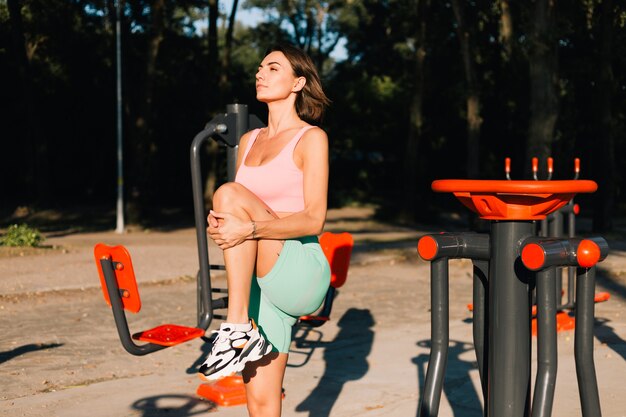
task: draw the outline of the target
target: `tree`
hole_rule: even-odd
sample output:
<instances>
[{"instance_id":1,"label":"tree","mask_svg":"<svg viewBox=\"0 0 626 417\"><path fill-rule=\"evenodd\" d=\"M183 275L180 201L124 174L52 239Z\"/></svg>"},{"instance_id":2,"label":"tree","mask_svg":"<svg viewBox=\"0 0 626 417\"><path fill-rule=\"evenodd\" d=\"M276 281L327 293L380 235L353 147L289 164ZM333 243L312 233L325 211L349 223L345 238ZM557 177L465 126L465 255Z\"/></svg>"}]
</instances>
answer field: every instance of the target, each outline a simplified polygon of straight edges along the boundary
<instances>
[{"instance_id":1,"label":"tree","mask_svg":"<svg viewBox=\"0 0 626 417\"><path fill-rule=\"evenodd\" d=\"M25 179L27 185L36 190L35 199L42 201L47 200L49 188L48 177L45 171L47 167L47 140L41 137L38 120L38 100L34 91L34 79L32 65L34 55L43 38L37 35L26 37L22 16L22 5L20 0L7 0L7 4L10 21L13 55L15 57L19 76L19 83L23 93L17 107L23 110L26 116L25 124L27 131L25 138L25 153L30 156L26 161Z\"/></svg>"},{"instance_id":2,"label":"tree","mask_svg":"<svg viewBox=\"0 0 626 417\"><path fill-rule=\"evenodd\" d=\"M545 161L551 155L553 137L558 115L558 98L556 93L557 75L557 39L555 31L555 25L556 1L550 0L536 0L533 14L532 27L530 33L529 67L530 83L530 117L527 144L528 153L532 157L538 157L540 161ZM539 173L543 178L547 174L545 164L539 164ZM530 164L530 158L528 158L527 164Z\"/></svg>"},{"instance_id":3,"label":"tree","mask_svg":"<svg viewBox=\"0 0 626 417\"><path fill-rule=\"evenodd\" d=\"M211 104L216 109L220 107L220 103L217 101L221 98L219 92L219 80L220 66L218 44L218 32L219 2L218 0L209 0L208 27L208 55L209 87L208 94Z\"/></svg>"},{"instance_id":4,"label":"tree","mask_svg":"<svg viewBox=\"0 0 626 417\"><path fill-rule=\"evenodd\" d=\"M505 60L509 60L513 50L513 25L511 12L509 2L508 0L498 0L497 4L499 8L500 15L499 24L499 40L503 47L504 52L503 56Z\"/></svg>"},{"instance_id":5,"label":"tree","mask_svg":"<svg viewBox=\"0 0 626 417\"><path fill-rule=\"evenodd\" d=\"M414 37L414 46L412 92L409 108L409 125L403 161L403 176L406 180L403 185L406 198L402 218L410 221L414 220L417 209L418 194L417 189L417 179L420 173L418 161L419 160L420 142L423 138L424 114L423 114L425 66L427 51L426 38L427 26L429 21L428 16L430 5L430 0L417 0L415 5L417 16Z\"/></svg>"},{"instance_id":6,"label":"tree","mask_svg":"<svg viewBox=\"0 0 626 417\"><path fill-rule=\"evenodd\" d=\"M616 187L615 174L615 148L613 128L613 115L612 106L613 94L616 84L612 66L612 51L614 24L614 8L612 0L602 0L600 14L597 58L598 66L594 103L596 103L596 108L593 117L595 129L597 133L597 144L594 148L594 172L599 184L598 195L594 200L593 225L594 231L601 232L610 231L613 227L613 210L615 202L615 191Z\"/></svg>"},{"instance_id":7,"label":"tree","mask_svg":"<svg viewBox=\"0 0 626 417\"><path fill-rule=\"evenodd\" d=\"M143 23L145 56L142 88L135 91L137 99L135 108L132 114L132 129L129 136L132 152L132 162L129 177L132 191L127 205L129 221L135 223L139 223L144 214L142 209L148 205L151 193L153 189L149 184L153 179L157 161L155 157L156 146L153 133L153 109L154 89L157 67L157 60L162 42L164 38L165 24L165 0L155 0L148 9L148 20ZM131 3L132 16L139 20L147 8L139 2ZM128 36L131 30L126 30ZM120 2L122 8L125 3Z\"/></svg>"},{"instance_id":8,"label":"tree","mask_svg":"<svg viewBox=\"0 0 626 417\"><path fill-rule=\"evenodd\" d=\"M279 28L285 23L290 24L292 42L308 53L319 68L323 68L324 63L333 51L340 40L341 35L337 32L338 18L337 14L342 8L344 2L337 0L324 1L304 0L289 1L277 0L248 0L247 7L257 7L269 13L270 21Z\"/></svg>"},{"instance_id":9,"label":"tree","mask_svg":"<svg viewBox=\"0 0 626 417\"><path fill-rule=\"evenodd\" d=\"M233 45L233 41L237 10L239 1L237 0L233 0L231 11L229 15L227 28L224 39L224 45L222 49L221 71L219 83L221 95L223 97L229 97L231 92L230 78L231 74L231 68Z\"/></svg>"},{"instance_id":10,"label":"tree","mask_svg":"<svg viewBox=\"0 0 626 417\"><path fill-rule=\"evenodd\" d=\"M482 122L480 106L481 107L480 91L475 60L478 53L474 46L475 38L473 27L467 22L465 2L458 0L452 0L452 6L456 22L456 30L460 48L464 71L466 84L466 108L467 132L467 146L466 150L467 158L467 178L478 178L480 173L479 171L480 161L480 130ZM472 23L477 24L478 18L473 18Z\"/></svg>"}]
</instances>

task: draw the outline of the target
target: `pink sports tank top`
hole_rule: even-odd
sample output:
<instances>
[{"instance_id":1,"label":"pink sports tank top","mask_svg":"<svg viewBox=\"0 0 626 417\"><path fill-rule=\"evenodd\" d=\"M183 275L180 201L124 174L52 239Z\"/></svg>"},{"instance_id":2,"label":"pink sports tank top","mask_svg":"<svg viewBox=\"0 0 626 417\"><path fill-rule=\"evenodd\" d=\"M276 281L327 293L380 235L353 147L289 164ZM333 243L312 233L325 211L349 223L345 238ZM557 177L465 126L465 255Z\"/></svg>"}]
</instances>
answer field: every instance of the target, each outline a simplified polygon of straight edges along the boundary
<instances>
[{"instance_id":1,"label":"pink sports tank top","mask_svg":"<svg viewBox=\"0 0 626 417\"><path fill-rule=\"evenodd\" d=\"M276 212L295 212L302 211L304 207L303 173L295 164L293 160L293 152L297 144L306 131L315 126L307 126L302 128L286 146L282 149L278 155L271 160L259 166L247 166L245 162L248 154L260 133L260 129L254 130L251 135L235 178L235 182L242 184L256 195Z\"/></svg>"}]
</instances>

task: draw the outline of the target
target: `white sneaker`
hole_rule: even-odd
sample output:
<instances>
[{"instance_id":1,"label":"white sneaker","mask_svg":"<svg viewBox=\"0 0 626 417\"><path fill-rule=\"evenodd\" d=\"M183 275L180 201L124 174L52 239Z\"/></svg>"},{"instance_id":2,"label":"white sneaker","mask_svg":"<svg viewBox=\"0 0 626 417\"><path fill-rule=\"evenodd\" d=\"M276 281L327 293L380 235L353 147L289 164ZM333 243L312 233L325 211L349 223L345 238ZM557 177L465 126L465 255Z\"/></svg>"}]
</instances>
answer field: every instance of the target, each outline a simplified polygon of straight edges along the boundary
<instances>
[{"instance_id":1,"label":"white sneaker","mask_svg":"<svg viewBox=\"0 0 626 417\"><path fill-rule=\"evenodd\" d=\"M246 363L257 361L267 354L271 352L272 345L263 338L253 320L250 320L250 330L236 330L233 324L226 323L222 323L219 330L215 331L218 334L214 341L210 352L204 363L199 369L199 374L200 378L207 381L214 380L240 372L244 369Z\"/></svg>"}]
</instances>

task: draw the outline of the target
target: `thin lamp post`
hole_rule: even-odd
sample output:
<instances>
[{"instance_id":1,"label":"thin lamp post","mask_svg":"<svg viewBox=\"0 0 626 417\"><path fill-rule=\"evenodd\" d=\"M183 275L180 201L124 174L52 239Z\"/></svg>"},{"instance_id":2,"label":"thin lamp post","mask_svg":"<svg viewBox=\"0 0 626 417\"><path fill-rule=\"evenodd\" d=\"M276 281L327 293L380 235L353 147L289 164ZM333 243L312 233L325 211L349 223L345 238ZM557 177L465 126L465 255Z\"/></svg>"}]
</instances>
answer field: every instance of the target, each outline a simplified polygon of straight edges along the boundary
<instances>
[{"instance_id":1,"label":"thin lamp post","mask_svg":"<svg viewBox=\"0 0 626 417\"><path fill-rule=\"evenodd\" d=\"M124 189L123 178L123 150L122 107L122 87L121 44L121 17L120 6L121 0L116 0L116 79L117 101L117 210L116 233L120 234L124 233L124 206L123 193Z\"/></svg>"}]
</instances>

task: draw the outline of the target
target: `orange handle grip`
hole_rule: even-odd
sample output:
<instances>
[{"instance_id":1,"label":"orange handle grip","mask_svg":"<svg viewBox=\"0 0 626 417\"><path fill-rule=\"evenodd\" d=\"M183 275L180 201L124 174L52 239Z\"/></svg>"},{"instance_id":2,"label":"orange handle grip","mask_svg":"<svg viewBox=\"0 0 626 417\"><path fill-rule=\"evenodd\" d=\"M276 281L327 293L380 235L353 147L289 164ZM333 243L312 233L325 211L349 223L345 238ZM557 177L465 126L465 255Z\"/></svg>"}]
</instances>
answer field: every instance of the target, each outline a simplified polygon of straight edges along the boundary
<instances>
[{"instance_id":1,"label":"orange handle grip","mask_svg":"<svg viewBox=\"0 0 626 417\"><path fill-rule=\"evenodd\" d=\"M579 158L575 158L574 161L574 170L577 175L580 171L580 160Z\"/></svg>"},{"instance_id":2,"label":"orange handle grip","mask_svg":"<svg viewBox=\"0 0 626 417\"><path fill-rule=\"evenodd\" d=\"M532 170L535 174L538 170L538 159L537 157L533 157L532 160Z\"/></svg>"},{"instance_id":3,"label":"orange handle grip","mask_svg":"<svg viewBox=\"0 0 626 417\"><path fill-rule=\"evenodd\" d=\"M511 169L511 158L507 157L506 159L505 157L505 171L506 173L510 173Z\"/></svg>"},{"instance_id":4,"label":"orange handle grip","mask_svg":"<svg viewBox=\"0 0 626 417\"><path fill-rule=\"evenodd\" d=\"M552 173L553 171L553 159L552 157L548 157L547 162L547 167L548 173Z\"/></svg>"}]
</instances>

